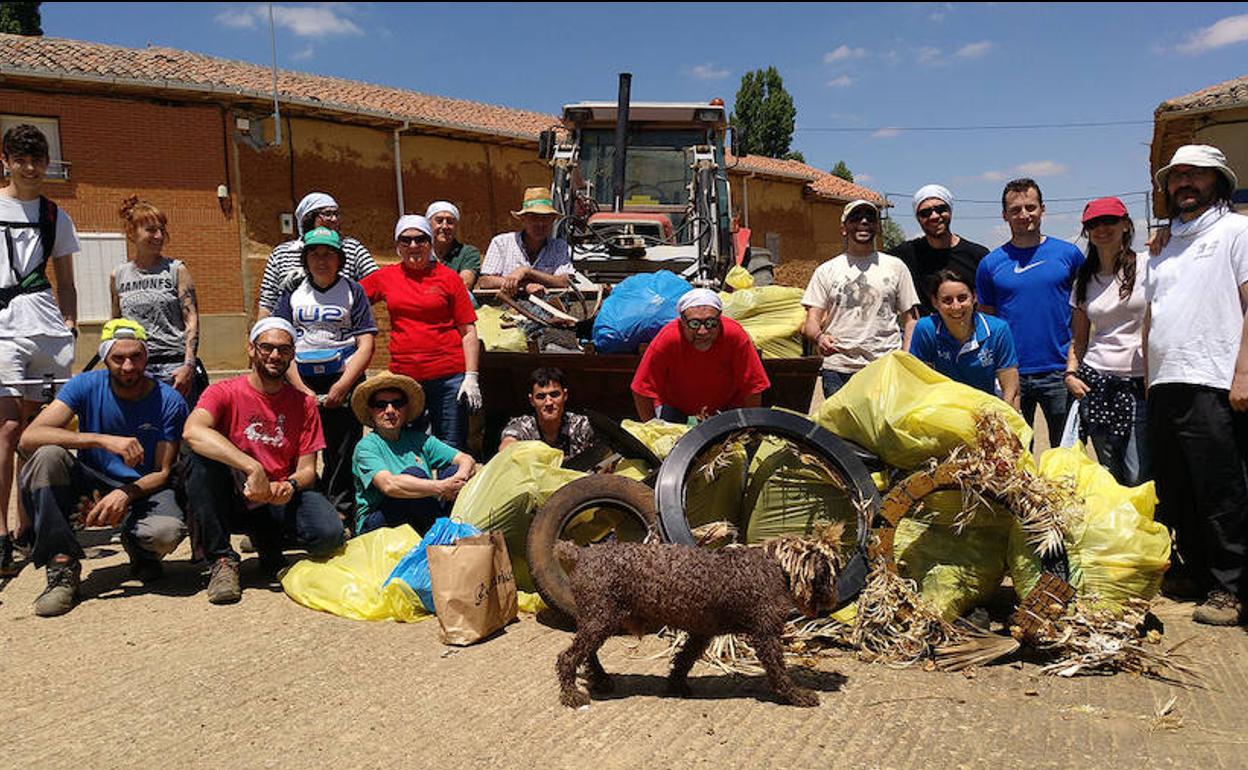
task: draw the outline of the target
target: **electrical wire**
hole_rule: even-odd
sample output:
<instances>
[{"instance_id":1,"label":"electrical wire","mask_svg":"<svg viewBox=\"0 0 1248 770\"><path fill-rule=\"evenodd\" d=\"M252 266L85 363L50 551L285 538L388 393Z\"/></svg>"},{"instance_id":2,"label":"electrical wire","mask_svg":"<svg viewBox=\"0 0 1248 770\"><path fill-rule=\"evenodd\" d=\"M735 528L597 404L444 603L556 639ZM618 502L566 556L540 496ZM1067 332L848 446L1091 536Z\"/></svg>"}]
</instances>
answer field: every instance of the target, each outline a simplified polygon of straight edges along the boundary
<instances>
[{"instance_id":1,"label":"electrical wire","mask_svg":"<svg viewBox=\"0 0 1248 770\"><path fill-rule=\"evenodd\" d=\"M1001 125L935 126L915 126L911 127L893 126L864 127L860 128L850 127L795 127L794 131L837 133L874 133L882 131L895 132L943 132L1037 130L1110 127L1134 125L1153 125L1153 120L1126 120L1120 121L1083 122Z\"/></svg>"}]
</instances>

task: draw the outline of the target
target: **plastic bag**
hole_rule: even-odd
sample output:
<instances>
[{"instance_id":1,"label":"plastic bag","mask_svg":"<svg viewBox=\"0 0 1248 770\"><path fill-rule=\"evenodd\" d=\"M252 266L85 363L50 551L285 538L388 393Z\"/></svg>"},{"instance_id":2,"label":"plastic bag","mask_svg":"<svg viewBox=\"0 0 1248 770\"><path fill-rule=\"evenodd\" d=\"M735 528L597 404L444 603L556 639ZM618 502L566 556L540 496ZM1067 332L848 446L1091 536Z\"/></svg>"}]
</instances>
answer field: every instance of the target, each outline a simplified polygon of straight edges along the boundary
<instances>
[{"instance_id":1,"label":"plastic bag","mask_svg":"<svg viewBox=\"0 0 1248 770\"><path fill-rule=\"evenodd\" d=\"M281 585L288 596L305 607L356 620L392 620L412 622L429 616L413 591L399 580L383 587L394 567L422 538L409 526L403 525L396 528L382 528L348 540L341 552L325 560L304 559L292 565L281 578Z\"/></svg>"},{"instance_id":2,"label":"plastic bag","mask_svg":"<svg viewBox=\"0 0 1248 770\"><path fill-rule=\"evenodd\" d=\"M907 353L896 351L878 359L853 376L845 386L816 409L812 417L821 426L872 451L888 464L903 469L915 469L931 458L944 459L954 447L975 442L975 412L984 408L998 411L1026 448L1030 444L1032 430L1015 410L993 395L948 379ZM1022 463L1029 468L1034 464L1030 454L1024 451Z\"/></svg>"},{"instance_id":3,"label":"plastic bag","mask_svg":"<svg viewBox=\"0 0 1248 770\"><path fill-rule=\"evenodd\" d=\"M526 561L526 542L528 529L536 509L564 484L587 475L583 472L562 468L563 452L540 441L520 441L509 445L478 470L460 492L452 509L452 518L474 526L483 531L498 531L503 533L512 563L518 590L530 592L535 591Z\"/></svg>"},{"instance_id":4,"label":"plastic bag","mask_svg":"<svg viewBox=\"0 0 1248 770\"><path fill-rule=\"evenodd\" d=\"M806 316L806 310L801 303L804 289L775 285L719 294L723 304L723 313L739 322L754 343L762 352L763 358L798 358L803 355L800 330Z\"/></svg>"},{"instance_id":5,"label":"plastic bag","mask_svg":"<svg viewBox=\"0 0 1248 770\"><path fill-rule=\"evenodd\" d=\"M1068 415L1058 447L1063 448L1073 447L1079 442L1080 422L1079 408L1077 403L1071 404Z\"/></svg>"},{"instance_id":6,"label":"plastic bag","mask_svg":"<svg viewBox=\"0 0 1248 770\"><path fill-rule=\"evenodd\" d=\"M756 543L785 534L802 535L811 533L816 523L823 521L839 521L845 524L843 543L855 543L857 536L857 513L840 483L829 478L826 474L804 462L788 445L767 437L751 465L750 481L745 494L744 510L749 514L743 531L745 543Z\"/></svg>"},{"instance_id":7,"label":"plastic bag","mask_svg":"<svg viewBox=\"0 0 1248 770\"><path fill-rule=\"evenodd\" d=\"M724 280L725 285L729 286L735 290L741 290L754 288L755 283L752 275L742 265L735 265L727 273Z\"/></svg>"},{"instance_id":8,"label":"plastic bag","mask_svg":"<svg viewBox=\"0 0 1248 770\"><path fill-rule=\"evenodd\" d=\"M908 517L899 522L894 539L894 552L899 574L916 582L922 595L943 618L950 621L990 598L1005 574L1007 545L1013 517L1008 514L979 513L972 520L972 524L957 532L954 527L945 524Z\"/></svg>"},{"instance_id":9,"label":"plastic bag","mask_svg":"<svg viewBox=\"0 0 1248 770\"><path fill-rule=\"evenodd\" d=\"M676 318L676 304L681 295L693 288L688 282L668 270L631 276L615 286L603 303L594 321L592 337L596 350L603 353L635 353L641 343L649 342L665 324Z\"/></svg>"},{"instance_id":10,"label":"plastic bag","mask_svg":"<svg viewBox=\"0 0 1248 770\"><path fill-rule=\"evenodd\" d=\"M1040 473L1050 477L1069 476L1075 478L1076 488L1085 505L1085 517L1068 533L1066 545L1072 583L1080 596L1097 595L1108 604L1115 605L1128 598L1152 599L1158 593L1163 576L1169 565L1171 545L1168 529L1153 519L1157 499L1152 481L1131 489L1118 484L1109 471L1089 458L1082 444L1073 447L1047 450L1040 458Z\"/></svg>"},{"instance_id":11,"label":"plastic bag","mask_svg":"<svg viewBox=\"0 0 1248 770\"><path fill-rule=\"evenodd\" d=\"M486 351L527 352L528 348L527 338L521 329L516 327L506 328L502 327L502 310L494 306L486 305L477 309L477 318L476 325L477 331Z\"/></svg>"},{"instance_id":12,"label":"plastic bag","mask_svg":"<svg viewBox=\"0 0 1248 770\"><path fill-rule=\"evenodd\" d=\"M480 534L478 530L470 525L454 522L448 518L442 517L436 520L419 543L406 553L390 573L383 584L383 589L393 581L400 581L418 596L422 606L429 612L435 612L427 556L427 548L432 545L441 545L453 543L456 539Z\"/></svg>"},{"instance_id":13,"label":"plastic bag","mask_svg":"<svg viewBox=\"0 0 1248 770\"><path fill-rule=\"evenodd\" d=\"M712 447L693 461L687 480L685 494L685 514L691 528L718 521L727 521L744 529L742 513L746 479L746 451L738 445L728 446L722 444ZM680 438L690 430L690 426L654 419L644 423L628 420L622 421L621 426L643 443L661 459L665 458ZM708 464L714 456L720 458L711 469Z\"/></svg>"}]
</instances>

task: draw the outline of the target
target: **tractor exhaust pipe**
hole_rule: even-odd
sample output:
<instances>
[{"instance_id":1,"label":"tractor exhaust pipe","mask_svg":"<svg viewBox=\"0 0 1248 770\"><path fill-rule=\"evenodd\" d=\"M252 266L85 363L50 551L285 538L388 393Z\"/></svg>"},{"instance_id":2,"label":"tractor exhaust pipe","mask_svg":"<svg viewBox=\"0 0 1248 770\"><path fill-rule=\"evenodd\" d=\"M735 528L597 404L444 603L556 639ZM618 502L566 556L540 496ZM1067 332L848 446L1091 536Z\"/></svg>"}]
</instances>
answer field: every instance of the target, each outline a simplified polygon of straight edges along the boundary
<instances>
[{"instance_id":1,"label":"tractor exhaust pipe","mask_svg":"<svg viewBox=\"0 0 1248 770\"><path fill-rule=\"evenodd\" d=\"M617 104L617 120L614 141L614 163L612 183L612 190L613 212L622 212L625 189L626 152L631 83L631 73L619 73L619 88Z\"/></svg>"}]
</instances>

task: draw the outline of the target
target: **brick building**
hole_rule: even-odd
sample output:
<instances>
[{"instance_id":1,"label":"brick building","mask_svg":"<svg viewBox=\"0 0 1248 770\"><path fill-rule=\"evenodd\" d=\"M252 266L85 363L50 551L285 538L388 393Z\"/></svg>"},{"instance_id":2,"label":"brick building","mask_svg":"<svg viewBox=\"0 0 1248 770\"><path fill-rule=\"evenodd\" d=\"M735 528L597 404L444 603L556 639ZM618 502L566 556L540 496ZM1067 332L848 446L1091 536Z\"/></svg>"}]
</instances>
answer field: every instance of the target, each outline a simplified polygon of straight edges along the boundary
<instances>
[{"instance_id":1,"label":"brick building","mask_svg":"<svg viewBox=\"0 0 1248 770\"><path fill-rule=\"evenodd\" d=\"M159 206L170 216L167 255L186 261L198 285L202 330L201 355L211 369L242 366L242 341L253 315L264 261L273 245L289 238L290 216L300 196L313 189L332 193L343 207L343 232L361 239L380 260L393 259L392 226L400 211L422 211L429 201L442 198L456 202L463 213L461 240L483 247L494 234L512 228L510 213L525 187L549 184L549 167L536 156L537 134L559 120L554 116L327 77L280 70L281 144L275 144L271 69L167 48L134 49L63 39L0 35L0 130L16 122L34 122L47 132L54 146L49 195L74 216L85 245L75 264L83 329L78 361L94 351L94 331L108 314L107 274L127 253L118 209L124 197L135 193ZM841 251L839 216L845 201L862 197L884 202L878 194L801 163L750 156L735 160L729 173L737 216L752 228L753 245L770 248L779 256L778 279L802 285L818 262Z\"/></svg>"},{"instance_id":2,"label":"brick building","mask_svg":"<svg viewBox=\"0 0 1248 770\"><path fill-rule=\"evenodd\" d=\"M1241 184L1232 196L1238 211L1248 210L1248 93L1248 75L1211 86L1192 93L1165 101L1156 108L1154 133L1150 156L1152 175L1168 163L1178 147L1187 144L1207 144L1220 147ZM1164 191L1154 189L1153 200L1154 214L1159 217L1167 216Z\"/></svg>"}]
</instances>

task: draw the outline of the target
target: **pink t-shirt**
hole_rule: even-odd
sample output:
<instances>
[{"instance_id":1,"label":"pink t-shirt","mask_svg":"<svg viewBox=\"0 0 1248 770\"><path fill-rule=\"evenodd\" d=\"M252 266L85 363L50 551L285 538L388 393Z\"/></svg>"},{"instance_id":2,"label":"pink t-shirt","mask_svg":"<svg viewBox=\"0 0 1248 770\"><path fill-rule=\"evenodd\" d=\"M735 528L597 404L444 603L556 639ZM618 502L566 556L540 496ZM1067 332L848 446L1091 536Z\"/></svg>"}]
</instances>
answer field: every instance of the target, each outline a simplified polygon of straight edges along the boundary
<instances>
[{"instance_id":1,"label":"pink t-shirt","mask_svg":"<svg viewBox=\"0 0 1248 770\"><path fill-rule=\"evenodd\" d=\"M317 451L325 447L319 413L314 399L287 385L273 395L262 393L251 386L247 374L210 385L201 395L196 408L208 411L214 418L214 428L225 436L241 451L260 462L271 481L282 481L294 473L300 456Z\"/></svg>"}]
</instances>

